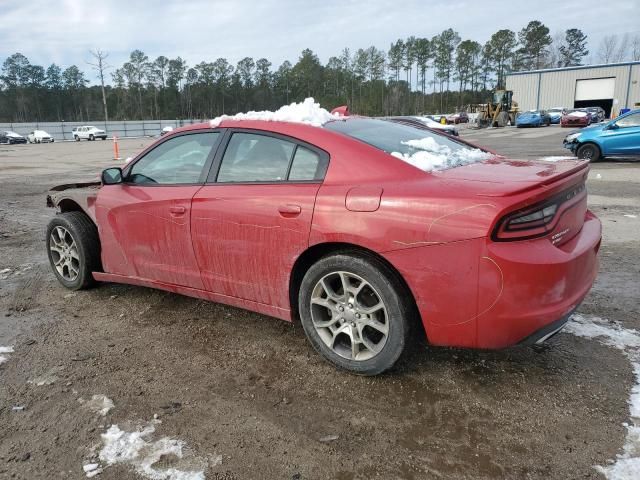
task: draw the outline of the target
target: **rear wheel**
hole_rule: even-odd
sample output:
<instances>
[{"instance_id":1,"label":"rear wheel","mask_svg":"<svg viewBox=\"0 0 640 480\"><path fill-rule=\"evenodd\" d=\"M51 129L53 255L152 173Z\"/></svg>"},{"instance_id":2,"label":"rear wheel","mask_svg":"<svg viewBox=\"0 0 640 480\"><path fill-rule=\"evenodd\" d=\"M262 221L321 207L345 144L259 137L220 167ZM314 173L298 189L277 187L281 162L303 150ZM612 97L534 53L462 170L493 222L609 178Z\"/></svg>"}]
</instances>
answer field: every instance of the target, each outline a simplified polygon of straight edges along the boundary
<instances>
[{"instance_id":1,"label":"rear wheel","mask_svg":"<svg viewBox=\"0 0 640 480\"><path fill-rule=\"evenodd\" d=\"M591 162L595 162L601 158L601 152L598 146L592 143L588 143L580 146L577 151L576 154L578 158L590 161Z\"/></svg>"},{"instance_id":2,"label":"rear wheel","mask_svg":"<svg viewBox=\"0 0 640 480\"><path fill-rule=\"evenodd\" d=\"M100 243L97 228L88 216L81 212L67 212L58 215L51 220L47 228L46 244L48 257L53 271L60 283L68 289L75 290L87 288L95 283L91 273L100 269Z\"/></svg>"},{"instance_id":3,"label":"rear wheel","mask_svg":"<svg viewBox=\"0 0 640 480\"><path fill-rule=\"evenodd\" d=\"M402 354L408 339L411 311L406 293L392 271L378 259L346 254L336 254L321 259L308 270L303 279L299 293L299 309L302 325L311 344L329 362L339 367L360 375L376 375L392 367Z\"/></svg>"}]
</instances>

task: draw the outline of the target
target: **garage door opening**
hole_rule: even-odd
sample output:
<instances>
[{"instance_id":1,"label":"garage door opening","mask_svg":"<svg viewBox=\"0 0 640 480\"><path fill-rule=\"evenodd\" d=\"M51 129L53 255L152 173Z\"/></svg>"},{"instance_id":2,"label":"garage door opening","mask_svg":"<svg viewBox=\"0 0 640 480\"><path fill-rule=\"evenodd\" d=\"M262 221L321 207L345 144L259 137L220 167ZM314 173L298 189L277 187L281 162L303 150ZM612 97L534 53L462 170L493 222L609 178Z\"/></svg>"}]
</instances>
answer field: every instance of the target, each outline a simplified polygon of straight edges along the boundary
<instances>
[{"instance_id":1,"label":"garage door opening","mask_svg":"<svg viewBox=\"0 0 640 480\"><path fill-rule=\"evenodd\" d=\"M613 104L613 99L596 99L592 100L576 100L574 103L574 108L599 107L603 108L605 112L605 117L608 118L610 117Z\"/></svg>"},{"instance_id":2,"label":"garage door opening","mask_svg":"<svg viewBox=\"0 0 640 480\"><path fill-rule=\"evenodd\" d=\"M609 118L612 110L615 86L615 77L606 77L608 78L586 79L580 79L576 81L576 88L575 93L574 108L599 107L603 108L606 117Z\"/></svg>"}]
</instances>

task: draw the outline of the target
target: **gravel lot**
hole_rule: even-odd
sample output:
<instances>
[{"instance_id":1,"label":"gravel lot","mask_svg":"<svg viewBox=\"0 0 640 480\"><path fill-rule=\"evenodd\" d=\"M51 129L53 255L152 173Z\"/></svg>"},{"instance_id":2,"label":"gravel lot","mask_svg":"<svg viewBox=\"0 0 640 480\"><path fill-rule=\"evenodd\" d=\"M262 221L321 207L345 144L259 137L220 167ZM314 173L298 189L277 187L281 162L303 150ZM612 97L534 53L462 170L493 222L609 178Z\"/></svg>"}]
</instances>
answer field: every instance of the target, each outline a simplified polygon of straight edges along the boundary
<instances>
[{"instance_id":1,"label":"gravel lot","mask_svg":"<svg viewBox=\"0 0 640 480\"><path fill-rule=\"evenodd\" d=\"M360 378L336 370L321 360L306 342L301 327L245 311L139 287L105 284L88 291L70 293L57 283L46 261L43 230L53 211L45 207L45 192L55 184L95 179L101 169L113 163L111 141L14 146L0 146L0 345L14 347L0 366L0 479L85 478L83 464L98 463L104 468L97 479L136 479L145 466L134 460L108 467L97 455L103 445L101 435L113 424L128 432L148 426L139 453L165 471L203 471L207 479L318 479L523 478L542 479L603 478L594 465L610 465L623 450L629 419L628 399L634 382L631 366L623 351L563 332L542 348L515 348L494 353L430 347L420 344L391 372L378 378ZM640 187L640 161L609 161L593 164L589 180L590 206L603 221L604 238L601 250L601 272L591 293L578 311L586 318L601 317L640 330ZM568 155L560 143L567 131L554 126L540 129L462 129L463 137L514 158ZM121 141L123 158L151 143L151 138ZM184 441L181 458L171 449L162 450L162 437ZM114 401L111 409L97 396L103 395Z\"/></svg>"}]
</instances>

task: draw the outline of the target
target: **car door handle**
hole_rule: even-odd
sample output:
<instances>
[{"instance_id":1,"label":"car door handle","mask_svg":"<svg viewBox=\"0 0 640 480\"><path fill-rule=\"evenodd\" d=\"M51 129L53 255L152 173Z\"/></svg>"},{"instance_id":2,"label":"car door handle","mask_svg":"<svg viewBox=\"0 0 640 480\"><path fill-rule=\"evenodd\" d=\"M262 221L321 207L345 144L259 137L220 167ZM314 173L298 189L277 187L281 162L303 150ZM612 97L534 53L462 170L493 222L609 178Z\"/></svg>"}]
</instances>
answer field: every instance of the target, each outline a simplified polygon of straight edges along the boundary
<instances>
[{"instance_id":1,"label":"car door handle","mask_svg":"<svg viewBox=\"0 0 640 480\"><path fill-rule=\"evenodd\" d=\"M283 216L296 216L300 214L301 212L301 207L298 205L287 204L283 205L280 205L278 208L279 213Z\"/></svg>"},{"instance_id":2,"label":"car door handle","mask_svg":"<svg viewBox=\"0 0 640 480\"><path fill-rule=\"evenodd\" d=\"M182 215L186 212L186 208L183 206L174 206L169 208L170 214L178 216L178 215Z\"/></svg>"}]
</instances>

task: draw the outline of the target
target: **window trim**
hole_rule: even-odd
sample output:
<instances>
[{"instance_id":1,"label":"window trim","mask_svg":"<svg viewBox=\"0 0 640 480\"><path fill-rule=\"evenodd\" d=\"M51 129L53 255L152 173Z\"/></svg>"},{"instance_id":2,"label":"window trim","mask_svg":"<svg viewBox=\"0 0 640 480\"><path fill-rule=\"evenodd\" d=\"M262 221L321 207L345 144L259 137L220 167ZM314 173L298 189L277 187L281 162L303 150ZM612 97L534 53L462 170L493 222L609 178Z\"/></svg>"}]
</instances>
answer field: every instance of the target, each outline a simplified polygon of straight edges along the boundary
<instances>
[{"instance_id":1,"label":"window trim","mask_svg":"<svg viewBox=\"0 0 640 480\"><path fill-rule=\"evenodd\" d=\"M123 185L143 187L151 187L155 188L162 187L193 186L204 185L217 152L226 133L224 129L208 129L202 129L190 130L167 136L160 141L151 145L141 152L123 169ZM210 133L218 133L217 139L212 148L203 167L197 182L187 183L156 183L142 184L126 181L135 164L152 152L168 141L185 136L197 134L207 134Z\"/></svg>"},{"instance_id":2,"label":"window trim","mask_svg":"<svg viewBox=\"0 0 640 480\"><path fill-rule=\"evenodd\" d=\"M280 133L257 129L243 128L228 128L224 135L218 148L208 176L205 182L206 185L287 185L298 184L319 184L323 183L330 164L330 154L324 150L303 140ZM267 136L292 143L294 146L287 170L285 180L261 181L227 182L218 182L218 177L222 162L232 136L234 133L243 133ZM325 160L325 168L320 179L308 180L290 180L288 179L297 150L299 146L305 147L320 156L321 160Z\"/></svg>"}]
</instances>

